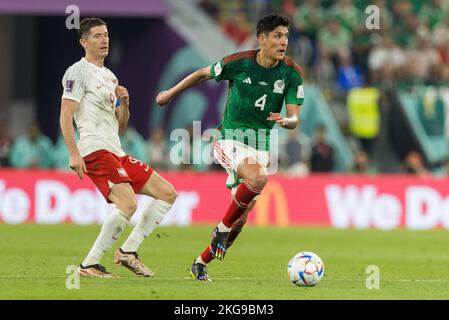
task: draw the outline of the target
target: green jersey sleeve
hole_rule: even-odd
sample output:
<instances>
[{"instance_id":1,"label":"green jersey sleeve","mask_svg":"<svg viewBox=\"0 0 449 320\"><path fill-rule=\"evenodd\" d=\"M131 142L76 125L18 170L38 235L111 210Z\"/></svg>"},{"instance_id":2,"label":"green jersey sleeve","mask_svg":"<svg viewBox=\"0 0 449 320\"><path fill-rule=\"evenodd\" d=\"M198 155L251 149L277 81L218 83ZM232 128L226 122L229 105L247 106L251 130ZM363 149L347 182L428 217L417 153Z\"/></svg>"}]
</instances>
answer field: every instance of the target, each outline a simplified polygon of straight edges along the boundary
<instances>
[{"instance_id":1,"label":"green jersey sleeve","mask_svg":"<svg viewBox=\"0 0 449 320\"><path fill-rule=\"evenodd\" d=\"M211 65L210 68L210 73L213 78L214 79L218 82L222 80L229 80L229 64L225 64L224 59L222 59L217 62Z\"/></svg>"},{"instance_id":2,"label":"green jersey sleeve","mask_svg":"<svg viewBox=\"0 0 449 320\"><path fill-rule=\"evenodd\" d=\"M285 104L293 104L302 105L304 102L304 98L303 79L301 75L298 70L295 67L291 74L290 79L285 98Z\"/></svg>"},{"instance_id":3,"label":"green jersey sleeve","mask_svg":"<svg viewBox=\"0 0 449 320\"><path fill-rule=\"evenodd\" d=\"M244 65L246 59L254 57L256 53L256 50L249 50L247 51L234 53L225 57L219 61L211 65L210 69L210 73L213 78L218 82L222 80L232 80L239 79L242 75L242 62Z\"/></svg>"}]
</instances>

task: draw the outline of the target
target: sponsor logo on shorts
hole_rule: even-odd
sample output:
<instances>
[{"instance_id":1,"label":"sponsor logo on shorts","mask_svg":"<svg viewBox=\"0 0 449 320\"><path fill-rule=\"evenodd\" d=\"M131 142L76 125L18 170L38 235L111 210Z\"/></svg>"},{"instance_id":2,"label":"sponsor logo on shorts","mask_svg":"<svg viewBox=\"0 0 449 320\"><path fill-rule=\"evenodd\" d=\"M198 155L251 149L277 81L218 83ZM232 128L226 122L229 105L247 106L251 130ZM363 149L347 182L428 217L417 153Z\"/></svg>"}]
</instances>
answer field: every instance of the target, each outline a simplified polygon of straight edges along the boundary
<instances>
[{"instance_id":1,"label":"sponsor logo on shorts","mask_svg":"<svg viewBox=\"0 0 449 320\"><path fill-rule=\"evenodd\" d=\"M125 169L123 168L117 168L117 169L119 176L123 177L127 177L128 175Z\"/></svg>"}]
</instances>

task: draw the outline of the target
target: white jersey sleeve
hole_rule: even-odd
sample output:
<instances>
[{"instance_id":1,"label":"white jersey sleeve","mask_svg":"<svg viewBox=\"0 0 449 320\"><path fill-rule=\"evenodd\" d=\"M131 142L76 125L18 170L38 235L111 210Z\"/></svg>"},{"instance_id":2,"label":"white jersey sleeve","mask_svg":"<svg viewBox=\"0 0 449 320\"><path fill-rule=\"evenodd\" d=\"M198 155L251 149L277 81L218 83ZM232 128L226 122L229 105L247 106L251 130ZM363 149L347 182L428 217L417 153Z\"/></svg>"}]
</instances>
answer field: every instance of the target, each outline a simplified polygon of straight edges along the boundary
<instances>
[{"instance_id":1,"label":"white jersey sleeve","mask_svg":"<svg viewBox=\"0 0 449 320\"><path fill-rule=\"evenodd\" d=\"M67 69L63 77L62 83L63 87L63 93L62 98L73 100L79 103L81 100L85 92L87 83L86 78L86 69L82 67L82 65L78 63L73 65Z\"/></svg>"}]
</instances>

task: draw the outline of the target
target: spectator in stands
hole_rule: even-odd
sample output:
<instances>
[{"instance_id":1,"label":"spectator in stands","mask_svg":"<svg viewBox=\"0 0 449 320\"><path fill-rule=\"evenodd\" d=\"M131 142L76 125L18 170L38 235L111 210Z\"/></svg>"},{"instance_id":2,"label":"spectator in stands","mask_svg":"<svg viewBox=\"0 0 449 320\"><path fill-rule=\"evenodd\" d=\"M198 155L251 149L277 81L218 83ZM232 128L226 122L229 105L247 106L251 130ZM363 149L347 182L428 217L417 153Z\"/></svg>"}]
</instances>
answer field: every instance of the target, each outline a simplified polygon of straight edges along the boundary
<instances>
[{"instance_id":1,"label":"spectator in stands","mask_svg":"<svg viewBox=\"0 0 449 320\"><path fill-rule=\"evenodd\" d=\"M443 0L433 0L425 2L418 14L419 19L432 30L439 25L444 22L449 13L448 10L448 2Z\"/></svg>"},{"instance_id":2,"label":"spectator in stands","mask_svg":"<svg viewBox=\"0 0 449 320\"><path fill-rule=\"evenodd\" d=\"M283 0L282 6L281 9L281 14L285 15L286 16L291 20L292 20L297 8L295 1L296 0Z\"/></svg>"},{"instance_id":3,"label":"spectator in stands","mask_svg":"<svg viewBox=\"0 0 449 320\"><path fill-rule=\"evenodd\" d=\"M393 38L389 35L385 34L382 39L382 41L371 50L368 56L368 65L370 74L369 75L371 83L379 83L383 79L385 74L391 75L393 78L396 71L407 63L406 56L403 50L395 43Z\"/></svg>"},{"instance_id":4,"label":"spectator in stands","mask_svg":"<svg viewBox=\"0 0 449 320\"><path fill-rule=\"evenodd\" d=\"M338 56L339 51L344 50L349 52L352 40L352 34L346 29L341 27L340 22L335 18L331 18L327 23L325 28L321 28L318 34L318 40L319 50L322 50L326 52L325 54L329 56L334 65L337 66Z\"/></svg>"},{"instance_id":5,"label":"spectator in stands","mask_svg":"<svg viewBox=\"0 0 449 320\"><path fill-rule=\"evenodd\" d=\"M376 0L372 1L373 6L374 4L378 9L379 7L380 17L380 27L383 33L388 32L389 32L393 26L393 15L391 11L388 7L385 0Z\"/></svg>"},{"instance_id":6,"label":"spectator in stands","mask_svg":"<svg viewBox=\"0 0 449 320\"><path fill-rule=\"evenodd\" d=\"M170 151L166 139L164 130L160 127L156 127L151 129L149 135L147 145L147 158L149 159L149 163L152 167L160 169L169 169L171 162L169 159L169 155Z\"/></svg>"},{"instance_id":7,"label":"spectator in stands","mask_svg":"<svg viewBox=\"0 0 449 320\"><path fill-rule=\"evenodd\" d=\"M219 21L219 14L220 12L218 7L216 3L212 0L200 0L198 4L199 7L206 13L216 22L218 23Z\"/></svg>"},{"instance_id":8,"label":"spectator in stands","mask_svg":"<svg viewBox=\"0 0 449 320\"><path fill-rule=\"evenodd\" d=\"M287 140L282 150L285 150L287 171L290 174L299 175L303 175L308 174L309 170L306 164L307 159L310 159L310 149L309 142L308 138L304 135L298 130L289 130Z\"/></svg>"},{"instance_id":9,"label":"spectator in stands","mask_svg":"<svg viewBox=\"0 0 449 320\"><path fill-rule=\"evenodd\" d=\"M430 172L425 165L423 158L420 153L414 150L412 150L407 154L403 164L402 167L402 171L407 174L421 176L426 176L430 174Z\"/></svg>"},{"instance_id":10,"label":"spectator in stands","mask_svg":"<svg viewBox=\"0 0 449 320\"><path fill-rule=\"evenodd\" d=\"M362 72L358 66L353 63L350 51L342 50L339 55L339 66L337 72L338 85L340 90L345 93L354 88L361 87L364 83Z\"/></svg>"},{"instance_id":11,"label":"spectator in stands","mask_svg":"<svg viewBox=\"0 0 449 320\"><path fill-rule=\"evenodd\" d=\"M142 136L131 126L126 126L119 129L119 135L121 146L124 152L128 155L144 162L144 163L148 163L148 159L146 156L146 143Z\"/></svg>"},{"instance_id":12,"label":"spectator in stands","mask_svg":"<svg viewBox=\"0 0 449 320\"><path fill-rule=\"evenodd\" d=\"M242 10L238 10L233 14L232 14L230 19L225 20L223 24L222 23L222 28L225 34L229 36L237 45L243 44L251 34L251 26L247 19L246 13Z\"/></svg>"},{"instance_id":13,"label":"spectator in stands","mask_svg":"<svg viewBox=\"0 0 449 320\"><path fill-rule=\"evenodd\" d=\"M39 126L35 123L30 125L27 133L19 137L12 146L10 154L10 162L11 166L19 168L49 168L52 162L51 155L52 142L48 137L41 133Z\"/></svg>"},{"instance_id":14,"label":"spectator in stands","mask_svg":"<svg viewBox=\"0 0 449 320\"><path fill-rule=\"evenodd\" d=\"M433 72L432 73L432 79L431 84L437 86L446 87L449 83L449 64L441 64L437 66L436 65ZM447 96L443 94L442 98L447 100L445 100L445 104L446 108L449 107L449 101ZM445 109L447 110L446 112L447 116L449 116L449 109ZM449 130L449 122L447 122L446 126ZM449 121L449 118L447 118L446 122L447 121Z\"/></svg>"},{"instance_id":15,"label":"spectator in stands","mask_svg":"<svg viewBox=\"0 0 449 320\"><path fill-rule=\"evenodd\" d=\"M319 4L319 0L306 0L305 3L298 6L295 11L292 18L293 25L290 29L290 47L296 60L302 65L306 67L316 63L316 58L319 53L317 49L316 42L318 31L325 24L325 11Z\"/></svg>"},{"instance_id":16,"label":"spectator in stands","mask_svg":"<svg viewBox=\"0 0 449 320\"><path fill-rule=\"evenodd\" d=\"M312 151L310 161L310 166L311 172L332 172L334 165L334 152L333 148L326 140L326 129L324 125L319 125L316 130L314 143L312 147Z\"/></svg>"},{"instance_id":17,"label":"spectator in stands","mask_svg":"<svg viewBox=\"0 0 449 320\"><path fill-rule=\"evenodd\" d=\"M58 137L58 139L54 145L53 145L51 153L52 157L52 167L62 171L66 171L70 170L69 163L70 157L63 137L61 133L60 133ZM75 141L78 142L79 138L79 134L77 130L75 130Z\"/></svg>"},{"instance_id":18,"label":"spectator in stands","mask_svg":"<svg viewBox=\"0 0 449 320\"><path fill-rule=\"evenodd\" d=\"M449 64L449 15L445 21L434 28L430 37L433 41L433 45L434 44L438 52L440 60L442 64Z\"/></svg>"},{"instance_id":19,"label":"spectator in stands","mask_svg":"<svg viewBox=\"0 0 449 320\"><path fill-rule=\"evenodd\" d=\"M319 30L325 23L325 11L320 5L318 0L306 0L304 4L298 6L295 13L293 17L293 22L295 27L299 30L301 34L305 35L310 38L311 41L315 41Z\"/></svg>"},{"instance_id":20,"label":"spectator in stands","mask_svg":"<svg viewBox=\"0 0 449 320\"><path fill-rule=\"evenodd\" d=\"M2 119L0 121L0 167L8 167L9 165L9 154L12 143L13 142L11 138L8 133L8 125L6 120Z\"/></svg>"},{"instance_id":21,"label":"spectator in stands","mask_svg":"<svg viewBox=\"0 0 449 320\"><path fill-rule=\"evenodd\" d=\"M361 22L362 20L361 18L363 15L356 6L355 7L352 0L338 0L337 3L328 9L328 14L329 16L337 19L343 28L350 32L359 32L363 26Z\"/></svg>"},{"instance_id":22,"label":"spectator in stands","mask_svg":"<svg viewBox=\"0 0 449 320\"><path fill-rule=\"evenodd\" d=\"M248 14L248 19L251 25L256 24L260 17L265 15L266 14L271 11L270 8L271 0L246 0L246 11Z\"/></svg>"},{"instance_id":23,"label":"spectator in stands","mask_svg":"<svg viewBox=\"0 0 449 320\"><path fill-rule=\"evenodd\" d=\"M194 160L194 154L195 150L193 150L194 144L193 126L191 125L186 128L187 132L187 136L185 137L174 145L175 150L177 151L176 154L181 157L181 162L177 169L182 170L194 170L195 168L193 164Z\"/></svg>"},{"instance_id":24,"label":"spectator in stands","mask_svg":"<svg viewBox=\"0 0 449 320\"><path fill-rule=\"evenodd\" d=\"M369 156L365 151L361 150L357 150L355 155L354 162L351 168L350 167L350 172L354 173L363 174L373 174L377 173L376 169L371 165L371 162Z\"/></svg>"},{"instance_id":25,"label":"spectator in stands","mask_svg":"<svg viewBox=\"0 0 449 320\"><path fill-rule=\"evenodd\" d=\"M323 89L326 96L336 88L336 71L329 54L326 50L318 50L317 52L318 56L314 65L312 74L315 80L319 86Z\"/></svg>"},{"instance_id":26,"label":"spectator in stands","mask_svg":"<svg viewBox=\"0 0 449 320\"><path fill-rule=\"evenodd\" d=\"M399 23L395 23L395 27L393 31L395 36L395 40L401 47L406 49L409 48L413 48L416 44L416 35L427 31L426 26L422 24L416 15L412 13L406 15L403 19L403 21Z\"/></svg>"},{"instance_id":27,"label":"spectator in stands","mask_svg":"<svg viewBox=\"0 0 449 320\"><path fill-rule=\"evenodd\" d=\"M426 81L430 78L432 69L436 66L440 64L440 58L438 52L435 48L431 47L428 38L430 36L429 32L424 34L420 35L416 38L416 47L407 49L406 52L409 70L413 70L413 76L420 79Z\"/></svg>"}]
</instances>

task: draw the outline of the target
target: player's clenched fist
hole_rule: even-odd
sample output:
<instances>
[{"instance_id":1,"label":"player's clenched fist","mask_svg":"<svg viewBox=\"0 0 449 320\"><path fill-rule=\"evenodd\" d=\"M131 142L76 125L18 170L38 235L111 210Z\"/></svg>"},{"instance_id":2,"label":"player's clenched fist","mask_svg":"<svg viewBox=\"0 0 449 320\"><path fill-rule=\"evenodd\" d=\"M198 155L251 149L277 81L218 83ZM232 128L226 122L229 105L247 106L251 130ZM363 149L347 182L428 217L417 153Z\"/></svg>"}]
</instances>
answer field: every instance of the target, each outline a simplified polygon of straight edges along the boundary
<instances>
[{"instance_id":1,"label":"player's clenched fist","mask_svg":"<svg viewBox=\"0 0 449 320\"><path fill-rule=\"evenodd\" d=\"M156 101L158 105L163 106L168 104L172 98L168 90L167 90L159 93L156 98Z\"/></svg>"},{"instance_id":2,"label":"player's clenched fist","mask_svg":"<svg viewBox=\"0 0 449 320\"><path fill-rule=\"evenodd\" d=\"M122 86L117 86L115 90L115 93L117 97L117 99L119 99L121 104L124 104L129 105L129 94L126 88Z\"/></svg>"},{"instance_id":3,"label":"player's clenched fist","mask_svg":"<svg viewBox=\"0 0 449 320\"><path fill-rule=\"evenodd\" d=\"M286 119L279 113L276 113L270 112L269 117L268 116L267 120L276 122L279 126L284 127L286 123Z\"/></svg>"}]
</instances>

